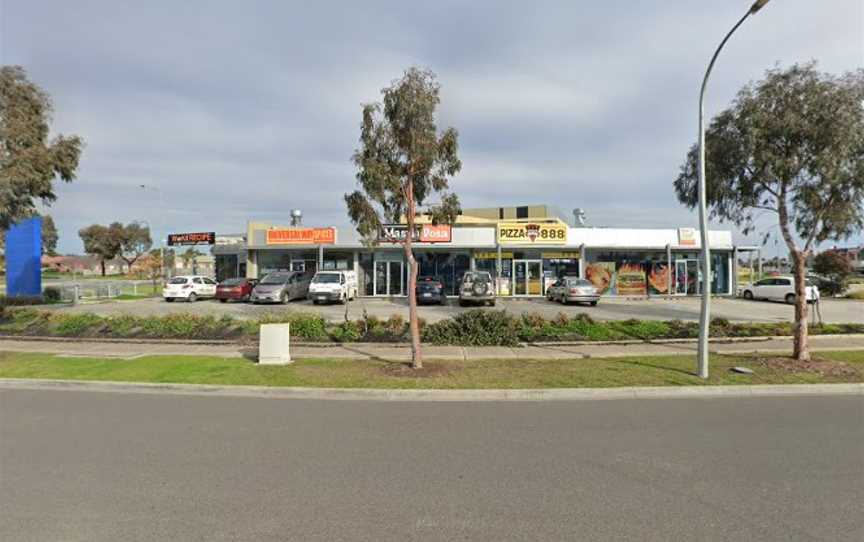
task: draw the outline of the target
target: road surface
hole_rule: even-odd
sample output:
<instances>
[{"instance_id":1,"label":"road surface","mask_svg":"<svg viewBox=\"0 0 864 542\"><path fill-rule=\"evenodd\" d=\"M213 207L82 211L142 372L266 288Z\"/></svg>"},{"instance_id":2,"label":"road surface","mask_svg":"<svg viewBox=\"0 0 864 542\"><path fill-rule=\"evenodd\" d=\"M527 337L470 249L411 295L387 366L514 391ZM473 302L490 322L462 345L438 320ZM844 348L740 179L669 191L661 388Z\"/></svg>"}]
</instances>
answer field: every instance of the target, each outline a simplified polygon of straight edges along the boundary
<instances>
[{"instance_id":1,"label":"road surface","mask_svg":"<svg viewBox=\"0 0 864 542\"><path fill-rule=\"evenodd\" d=\"M297 540L301 541L510 540L792 540L861 541L864 535L864 398L830 397L506 403L398 403L298 400L0 389L0 538L7 542L22 540Z\"/></svg>"}]
</instances>

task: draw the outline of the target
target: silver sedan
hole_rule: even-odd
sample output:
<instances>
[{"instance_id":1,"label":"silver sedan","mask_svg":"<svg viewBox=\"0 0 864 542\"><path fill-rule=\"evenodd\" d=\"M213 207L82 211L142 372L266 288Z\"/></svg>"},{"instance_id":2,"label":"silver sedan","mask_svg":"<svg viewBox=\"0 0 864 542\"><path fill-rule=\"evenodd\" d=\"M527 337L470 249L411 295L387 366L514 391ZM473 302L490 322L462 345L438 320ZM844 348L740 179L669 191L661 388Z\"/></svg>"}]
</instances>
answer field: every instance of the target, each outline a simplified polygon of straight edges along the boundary
<instances>
[{"instance_id":1,"label":"silver sedan","mask_svg":"<svg viewBox=\"0 0 864 542\"><path fill-rule=\"evenodd\" d=\"M599 291L590 281L575 277L564 277L559 279L547 288L546 295L547 299L551 301L556 301L566 304L571 302L582 303L588 303L592 306L596 306L600 298Z\"/></svg>"}]
</instances>

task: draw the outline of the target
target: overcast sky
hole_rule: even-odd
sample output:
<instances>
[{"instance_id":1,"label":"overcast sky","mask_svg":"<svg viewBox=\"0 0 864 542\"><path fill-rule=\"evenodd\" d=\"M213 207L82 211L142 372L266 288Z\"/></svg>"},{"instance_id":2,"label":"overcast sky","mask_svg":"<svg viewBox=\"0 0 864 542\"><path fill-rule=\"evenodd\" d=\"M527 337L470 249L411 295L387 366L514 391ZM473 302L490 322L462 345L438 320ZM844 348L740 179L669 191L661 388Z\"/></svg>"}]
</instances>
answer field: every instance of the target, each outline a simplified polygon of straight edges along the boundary
<instances>
[{"instance_id":1,"label":"overcast sky","mask_svg":"<svg viewBox=\"0 0 864 542\"><path fill-rule=\"evenodd\" d=\"M208 230L239 233L251 218L286 223L291 208L302 208L307 225L347 225L342 195L356 186L350 157L358 142L361 103L380 100L380 91L412 64L433 69L442 85L439 127L457 127L464 168L451 184L466 207L553 202L564 209L584 208L592 225L632 227L696 226L696 215L678 204L671 187L687 150L696 137L698 87L706 65L719 40L749 6L749 0L696 1L510 2L488 0L421 2L250 2L77 1L0 0L0 63L24 65L31 78L54 97L56 132L79 134L87 141L77 181L58 187L59 199L49 211L58 223L61 252L81 252L77 229L94 222L147 220L157 233ZM838 73L864 66L864 3L860 0L774 0L740 29L723 52L711 81L707 103L709 115L727 106L738 88L771 67L816 59L823 71ZM141 183L160 191L143 192Z\"/></svg>"}]
</instances>

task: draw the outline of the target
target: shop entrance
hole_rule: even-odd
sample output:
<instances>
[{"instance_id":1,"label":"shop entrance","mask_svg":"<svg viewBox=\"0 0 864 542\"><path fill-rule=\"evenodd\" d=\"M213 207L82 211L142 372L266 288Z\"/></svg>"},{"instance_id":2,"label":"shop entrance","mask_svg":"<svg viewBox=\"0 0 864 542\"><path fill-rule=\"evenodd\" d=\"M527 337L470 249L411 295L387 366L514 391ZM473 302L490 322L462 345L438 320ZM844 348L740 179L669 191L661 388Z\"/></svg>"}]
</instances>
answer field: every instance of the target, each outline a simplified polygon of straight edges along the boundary
<instances>
[{"instance_id":1,"label":"shop entrance","mask_svg":"<svg viewBox=\"0 0 864 542\"><path fill-rule=\"evenodd\" d=\"M375 295L380 296L397 296L404 295L404 279L403 262L399 261L375 261L374 288Z\"/></svg>"},{"instance_id":2,"label":"shop entrance","mask_svg":"<svg viewBox=\"0 0 864 542\"><path fill-rule=\"evenodd\" d=\"M696 295L701 293L701 286L698 279L699 262L697 260L690 259L686 260L675 260L674 291L674 295Z\"/></svg>"},{"instance_id":3,"label":"shop entrance","mask_svg":"<svg viewBox=\"0 0 864 542\"><path fill-rule=\"evenodd\" d=\"M543 295L542 265L542 260L513 260L513 295L518 296L539 296Z\"/></svg>"}]
</instances>

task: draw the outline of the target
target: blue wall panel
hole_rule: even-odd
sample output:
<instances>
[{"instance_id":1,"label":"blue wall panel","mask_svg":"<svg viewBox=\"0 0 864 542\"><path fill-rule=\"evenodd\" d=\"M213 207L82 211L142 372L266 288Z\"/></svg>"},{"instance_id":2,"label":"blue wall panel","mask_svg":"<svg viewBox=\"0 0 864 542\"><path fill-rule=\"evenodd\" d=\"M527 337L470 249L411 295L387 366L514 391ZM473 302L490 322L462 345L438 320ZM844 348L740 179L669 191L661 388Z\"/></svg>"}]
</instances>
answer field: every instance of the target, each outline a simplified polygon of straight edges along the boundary
<instances>
[{"instance_id":1,"label":"blue wall panel","mask_svg":"<svg viewBox=\"0 0 864 542\"><path fill-rule=\"evenodd\" d=\"M41 283L41 217L35 217L11 226L6 235L5 253L6 259L6 291L8 297L21 296L38 296L42 294Z\"/></svg>"}]
</instances>

